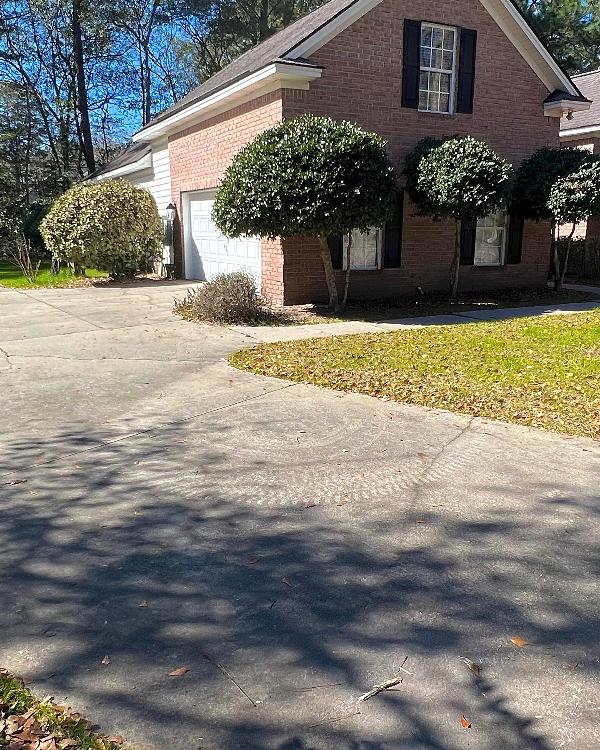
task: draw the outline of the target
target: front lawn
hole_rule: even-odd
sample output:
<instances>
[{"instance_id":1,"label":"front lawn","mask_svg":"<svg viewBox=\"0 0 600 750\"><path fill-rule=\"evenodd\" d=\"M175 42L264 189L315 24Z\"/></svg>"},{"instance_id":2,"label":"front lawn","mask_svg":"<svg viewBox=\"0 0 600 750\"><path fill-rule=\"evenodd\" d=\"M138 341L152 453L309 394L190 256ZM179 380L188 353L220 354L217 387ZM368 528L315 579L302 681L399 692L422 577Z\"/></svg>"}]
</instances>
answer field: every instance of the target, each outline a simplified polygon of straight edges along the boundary
<instances>
[{"instance_id":1,"label":"front lawn","mask_svg":"<svg viewBox=\"0 0 600 750\"><path fill-rule=\"evenodd\" d=\"M473 323L444 327L440 326L378 334L365 334L262 345L233 354L229 361L236 367L256 373L347 391L352 391L404 402L517 423L540 428L600 439L600 311L562 316L549 316L488 323Z\"/></svg>"},{"instance_id":2,"label":"front lawn","mask_svg":"<svg viewBox=\"0 0 600 750\"><path fill-rule=\"evenodd\" d=\"M50 261L42 262L35 284L31 283L22 273L17 266L5 261L0 261L0 287L21 288L56 287L64 287L79 286L89 284L94 279L107 278L107 273L93 269L86 269L85 276L76 276L66 267L62 268L59 274L52 274L50 270Z\"/></svg>"}]
</instances>

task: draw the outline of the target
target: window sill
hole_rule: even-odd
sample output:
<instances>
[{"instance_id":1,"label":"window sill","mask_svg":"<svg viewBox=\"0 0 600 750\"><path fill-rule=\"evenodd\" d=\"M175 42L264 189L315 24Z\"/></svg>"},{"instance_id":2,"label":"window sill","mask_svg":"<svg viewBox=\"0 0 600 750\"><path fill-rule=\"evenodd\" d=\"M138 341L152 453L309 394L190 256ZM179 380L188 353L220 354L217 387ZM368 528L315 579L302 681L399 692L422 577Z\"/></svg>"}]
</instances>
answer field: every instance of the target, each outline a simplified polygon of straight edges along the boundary
<instances>
[{"instance_id":1,"label":"window sill","mask_svg":"<svg viewBox=\"0 0 600 750\"><path fill-rule=\"evenodd\" d=\"M418 109L418 114L431 115L445 117L450 117L455 115L457 113L453 112L438 112Z\"/></svg>"}]
</instances>

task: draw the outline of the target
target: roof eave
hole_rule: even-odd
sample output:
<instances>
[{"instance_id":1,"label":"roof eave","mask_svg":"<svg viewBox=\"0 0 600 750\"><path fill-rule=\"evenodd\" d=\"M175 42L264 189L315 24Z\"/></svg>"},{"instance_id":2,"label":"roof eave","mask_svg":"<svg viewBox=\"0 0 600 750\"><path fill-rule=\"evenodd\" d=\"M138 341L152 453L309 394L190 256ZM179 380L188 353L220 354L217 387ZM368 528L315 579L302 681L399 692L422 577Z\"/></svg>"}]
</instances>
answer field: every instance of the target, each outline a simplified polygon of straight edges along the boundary
<instances>
[{"instance_id":1,"label":"roof eave","mask_svg":"<svg viewBox=\"0 0 600 750\"><path fill-rule=\"evenodd\" d=\"M247 75L195 102L165 118L147 126L133 136L133 141L152 140L165 135L170 135L236 106L269 90L281 88L307 89L311 81L321 77L322 68L318 66L302 64L292 61L277 60Z\"/></svg>"}]
</instances>

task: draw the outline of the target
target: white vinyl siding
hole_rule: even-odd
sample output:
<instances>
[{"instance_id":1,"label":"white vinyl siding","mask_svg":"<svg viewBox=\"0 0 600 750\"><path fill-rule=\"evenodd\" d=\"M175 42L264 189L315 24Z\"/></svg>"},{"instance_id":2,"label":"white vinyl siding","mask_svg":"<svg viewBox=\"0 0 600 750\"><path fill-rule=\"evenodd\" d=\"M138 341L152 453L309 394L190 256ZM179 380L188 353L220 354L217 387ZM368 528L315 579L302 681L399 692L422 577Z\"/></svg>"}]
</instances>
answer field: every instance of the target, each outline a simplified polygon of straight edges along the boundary
<instances>
[{"instance_id":1,"label":"white vinyl siding","mask_svg":"<svg viewBox=\"0 0 600 750\"><path fill-rule=\"evenodd\" d=\"M438 113L452 113L454 109L454 102L457 30L455 28L423 23L421 27L419 100L419 110Z\"/></svg>"},{"instance_id":2,"label":"white vinyl siding","mask_svg":"<svg viewBox=\"0 0 600 750\"><path fill-rule=\"evenodd\" d=\"M171 201L171 180L169 154L167 141L157 142L152 145L152 170L145 170L139 173L131 173L124 178L138 186L146 189L151 193L155 200L160 214L164 215L166 207Z\"/></svg>"},{"instance_id":3,"label":"white vinyl siding","mask_svg":"<svg viewBox=\"0 0 600 750\"><path fill-rule=\"evenodd\" d=\"M149 191L155 199L160 215L164 217L166 208L171 202L171 178L168 145L167 139L163 139L152 144L152 167L127 174L121 177L133 184ZM100 179L112 179L113 175L109 172L102 174Z\"/></svg>"}]
</instances>

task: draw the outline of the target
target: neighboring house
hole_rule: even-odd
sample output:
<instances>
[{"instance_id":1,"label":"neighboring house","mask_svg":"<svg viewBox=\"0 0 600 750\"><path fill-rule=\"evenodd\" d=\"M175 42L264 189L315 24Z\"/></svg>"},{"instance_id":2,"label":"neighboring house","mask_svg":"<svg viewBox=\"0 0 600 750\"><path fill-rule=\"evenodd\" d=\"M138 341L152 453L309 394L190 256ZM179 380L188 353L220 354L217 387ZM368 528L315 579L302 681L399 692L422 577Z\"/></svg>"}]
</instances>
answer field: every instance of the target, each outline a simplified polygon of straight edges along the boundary
<instances>
[{"instance_id":1,"label":"neighboring house","mask_svg":"<svg viewBox=\"0 0 600 750\"><path fill-rule=\"evenodd\" d=\"M156 118L133 137L133 145L103 170L102 177L124 176L152 191L162 212L171 199L178 209L181 245L178 254L178 272L186 278L210 278L218 272L246 268L260 280L263 293L278 302L297 303L327 299L324 276L316 242L306 236L283 240L227 239L220 234L210 218L215 189L235 154L258 133L284 119L308 112L353 121L385 137L392 162L401 174L406 154L424 137L471 134L484 140L515 165L543 145L557 145L561 116L589 109L590 103L545 49L510 0L441 0L433 4L419 0L332 0L243 55ZM353 243L351 296L376 297L413 294L418 286L427 291L448 288L454 238L452 224L417 216L407 196L403 199L392 222ZM466 289L544 285L547 275L550 239L547 224L523 223L500 212L476 224L463 226L461 287ZM332 237L332 258L341 275L346 262L343 242ZM170 195L165 164L167 153L170 164Z\"/></svg>"},{"instance_id":2,"label":"neighboring house","mask_svg":"<svg viewBox=\"0 0 600 750\"><path fill-rule=\"evenodd\" d=\"M569 119L561 120L560 135L560 141L563 146L581 148L600 156L600 69L572 76L574 81L582 94L593 101L589 109L585 111L574 112ZM600 217L592 217L587 221L578 225L575 236L579 238L600 239Z\"/></svg>"}]
</instances>

